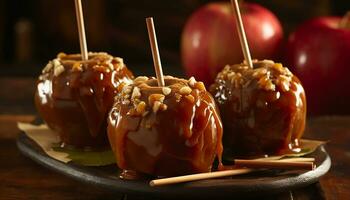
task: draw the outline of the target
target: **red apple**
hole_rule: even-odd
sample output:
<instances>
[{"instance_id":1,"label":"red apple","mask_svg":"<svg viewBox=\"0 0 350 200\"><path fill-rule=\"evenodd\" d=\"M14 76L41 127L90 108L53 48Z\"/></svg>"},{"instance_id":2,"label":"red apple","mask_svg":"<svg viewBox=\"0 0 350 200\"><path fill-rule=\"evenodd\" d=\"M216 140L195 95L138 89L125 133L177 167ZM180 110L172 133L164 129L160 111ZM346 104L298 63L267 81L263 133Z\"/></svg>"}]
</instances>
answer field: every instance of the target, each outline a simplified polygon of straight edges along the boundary
<instances>
[{"instance_id":1,"label":"red apple","mask_svg":"<svg viewBox=\"0 0 350 200\"><path fill-rule=\"evenodd\" d=\"M349 21L340 25L341 17L322 17L310 20L301 25L289 38L286 54L287 62L293 71L299 78L302 82L307 95L309 113L314 115L321 114L350 114L350 35Z\"/></svg>"},{"instance_id":2,"label":"red apple","mask_svg":"<svg viewBox=\"0 0 350 200\"><path fill-rule=\"evenodd\" d=\"M208 85L213 82L218 72L227 64L242 63L243 57L234 19L231 8L230 3L210 3L198 9L189 19L186 24L182 34L181 48L182 60L187 76L194 76ZM257 4L243 2L240 6L242 18L251 52L253 58L260 59L275 59L279 52L283 36L282 28L278 19L272 12Z\"/></svg>"}]
</instances>

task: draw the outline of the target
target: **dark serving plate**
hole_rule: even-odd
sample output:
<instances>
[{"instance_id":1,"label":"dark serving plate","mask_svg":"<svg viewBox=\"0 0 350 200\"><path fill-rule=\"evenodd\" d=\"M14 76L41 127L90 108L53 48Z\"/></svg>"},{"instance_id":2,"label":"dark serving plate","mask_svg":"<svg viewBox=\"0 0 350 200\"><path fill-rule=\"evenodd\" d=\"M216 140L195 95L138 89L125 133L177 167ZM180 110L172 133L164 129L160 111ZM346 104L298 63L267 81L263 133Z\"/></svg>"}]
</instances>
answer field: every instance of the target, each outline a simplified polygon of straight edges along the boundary
<instances>
[{"instance_id":1,"label":"dark serving plate","mask_svg":"<svg viewBox=\"0 0 350 200\"><path fill-rule=\"evenodd\" d=\"M42 149L33 141L24 134L26 133L21 133L17 140L17 146L22 153L36 162L44 166L75 179L83 182L100 186L114 191L119 193L169 197L207 197L207 198L220 196L231 197L237 197L276 193L306 186L315 182L330 169L331 163L330 158L323 145L309 156L315 157L317 167L314 171L284 170L267 170L226 178L204 180L172 185L155 187L148 186L149 180L137 180L131 181L118 179L119 171L115 165L100 167L90 167L82 166L72 163L67 164L56 160L46 155Z\"/></svg>"}]
</instances>

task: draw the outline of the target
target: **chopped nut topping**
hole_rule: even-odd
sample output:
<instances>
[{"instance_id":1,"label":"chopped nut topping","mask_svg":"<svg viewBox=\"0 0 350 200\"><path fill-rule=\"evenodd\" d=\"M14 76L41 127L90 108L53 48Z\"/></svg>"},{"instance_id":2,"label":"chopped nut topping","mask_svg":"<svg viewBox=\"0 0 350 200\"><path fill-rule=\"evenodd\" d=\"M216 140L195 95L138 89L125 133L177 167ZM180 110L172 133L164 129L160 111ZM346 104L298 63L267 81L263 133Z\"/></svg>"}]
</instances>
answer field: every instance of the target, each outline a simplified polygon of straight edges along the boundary
<instances>
[{"instance_id":1,"label":"chopped nut topping","mask_svg":"<svg viewBox=\"0 0 350 200\"><path fill-rule=\"evenodd\" d=\"M68 54L66 54L62 52L61 52L57 54L57 57L60 58L64 57Z\"/></svg>"},{"instance_id":2,"label":"chopped nut topping","mask_svg":"<svg viewBox=\"0 0 350 200\"><path fill-rule=\"evenodd\" d=\"M55 67L61 65L60 61L58 59L54 59L52 62L54 66Z\"/></svg>"},{"instance_id":3,"label":"chopped nut topping","mask_svg":"<svg viewBox=\"0 0 350 200\"><path fill-rule=\"evenodd\" d=\"M104 66L100 65L97 65L93 66L93 69L99 72L103 72L108 73L111 71L110 69Z\"/></svg>"},{"instance_id":4,"label":"chopped nut topping","mask_svg":"<svg viewBox=\"0 0 350 200\"><path fill-rule=\"evenodd\" d=\"M148 98L149 104L150 106L154 105L155 102L158 101L162 103L164 101L165 97L163 94L151 94Z\"/></svg>"},{"instance_id":5,"label":"chopped nut topping","mask_svg":"<svg viewBox=\"0 0 350 200\"><path fill-rule=\"evenodd\" d=\"M159 109L162 111L168 110L167 109L167 105L165 104L161 104Z\"/></svg>"},{"instance_id":6,"label":"chopped nut topping","mask_svg":"<svg viewBox=\"0 0 350 200\"><path fill-rule=\"evenodd\" d=\"M119 57L114 57L115 60L119 63L124 64L123 59Z\"/></svg>"},{"instance_id":7,"label":"chopped nut topping","mask_svg":"<svg viewBox=\"0 0 350 200\"><path fill-rule=\"evenodd\" d=\"M254 72L252 76L257 78L261 77L267 73L267 69L265 68L259 68L255 70L254 71Z\"/></svg>"},{"instance_id":8,"label":"chopped nut topping","mask_svg":"<svg viewBox=\"0 0 350 200\"><path fill-rule=\"evenodd\" d=\"M171 92L171 88L167 87L163 87L162 90L163 94L165 95L169 95Z\"/></svg>"},{"instance_id":9,"label":"chopped nut topping","mask_svg":"<svg viewBox=\"0 0 350 200\"><path fill-rule=\"evenodd\" d=\"M134 106L135 105L136 105L142 101L139 99L133 99Z\"/></svg>"},{"instance_id":10,"label":"chopped nut topping","mask_svg":"<svg viewBox=\"0 0 350 200\"><path fill-rule=\"evenodd\" d=\"M128 93L127 94L131 92L131 88L133 88L129 85L125 84L122 89L123 94L124 93Z\"/></svg>"},{"instance_id":11,"label":"chopped nut topping","mask_svg":"<svg viewBox=\"0 0 350 200\"><path fill-rule=\"evenodd\" d=\"M182 87L179 91L179 93L183 95L187 95L191 93L192 91L192 89L190 87L186 86Z\"/></svg>"},{"instance_id":12,"label":"chopped nut topping","mask_svg":"<svg viewBox=\"0 0 350 200\"><path fill-rule=\"evenodd\" d=\"M195 87L194 86L196 82L195 78L193 76L191 77L190 78L188 83L191 87Z\"/></svg>"},{"instance_id":13,"label":"chopped nut topping","mask_svg":"<svg viewBox=\"0 0 350 200\"><path fill-rule=\"evenodd\" d=\"M275 64L275 62L271 60L265 59L261 61L263 62L261 63L270 64Z\"/></svg>"},{"instance_id":14,"label":"chopped nut topping","mask_svg":"<svg viewBox=\"0 0 350 200\"><path fill-rule=\"evenodd\" d=\"M142 101L139 103L138 104L136 108L137 113L142 114L145 112L146 107L146 103L143 101Z\"/></svg>"},{"instance_id":15,"label":"chopped nut topping","mask_svg":"<svg viewBox=\"0 0 350 200\"><path fill-rule=\"evenodd\" d=\"M164 76L165 79L173 79L175 77L168 75Z\"/></svg>"},{"instance_id":16,"label":"chopped nut topping","mask_svg":"<svg viewBox=\"0 0 350 200\"><path fill-rule=\"evenodd\" d=\"M138 87L134 87L131 98L133 99L141 97L140 89Z\"/></svg>"},{"instance_id":17,"label":"chopped nut topping","mask_svg":"<svg viewBox=\"0 0 350 200\"><path fill-rule=\"evenodd\" d=\"M145 83L142 83L137 85L141 88L143 88L147 87L149 86Z\"/></svg>"},{"instance_id":18,"label":"chopped nut topping","mask_svg":"<svg viewBox=\"0 0 350 200\"><path fill-rule=\"evenodd\" d=\"M59 66L55 66L54 69L54 76L58 76L65 71L65 69L63 65L57 65Z\"/></svg>"},{"instance_id":19,"label":"chopped nut topping","mask_svg":"<svg viewBox=\"0 0 350 200\"><path fill-rule=\"evenodd\" d=\"M113 71L115 69L113 64L109 62L108 61L107 65L109 69Z\"/></svg>"},{"instance_id":20,"label":"chopped nut topping","mask_svg":"<svg viewBox=\"0 0 350 200\"><path fill-rule=\"evenodd\" d=\"M77 62L73 64L72 69L73 72L79 71L83 71L82 64L79 62Z\"/></svg>"},{"instance_id":21,"label":"chopped nut topping","mask_svg":"<svg viewBox=\"0 0 350 200\"><path fill-rule=\"evenodd\" d=\"M243 82L242 78L242 74L238 72L238 73L233 74L230 78L229 80L230 80L233 85L234 83L234 85L237 89L242 82Z\"/></svg>"},{"instance_id":22,"label":"chopped nut topping","mask_svg":"<svg viewBox=\"0 0 350 200\"><path fill-rule=\"evenodd\" d=\"M179 102L181 100L182 96L183 95L178 94L178 93L175 94L176 102Z\"/></svg>"},{"instance_id":23,"label":"chopped nut topping","mask_svg":"<svg viewBox=\"0 0 350 200\"><path fill-rule=\"evenodd\" d=\"M226 74L227 78L231 80L232 80L232 79L235 75L237 73L233 72L230 72Z\"/></svg>"},{"instance_id":24,"label":"chopped nut topping","mask_svg":"<svg viewBox=\"0 0 350 200\"><path fill-rule=\"evenodd\" d=\"M273 68L277 70L282 74L286 73L285 72L285 69L281 63L275 63L273 66Z\"/></svg>"},{"instance_id":25,"label":"chopped nut topping","mask_svg":"<svg viewBox=\"0 0 350 200\"><path fill-rule=\"evenodd\" d=\"M134 81L135 83L140 82L144 82L148 80L148 77L144 76L139 76L135 78Z\"/></svg>"},{"instance_id":26,"label":"chopped nut topping","mask_svg":"<svg viewBox=\"0 0 350 200\"><path fill-rule=\"evenodd\" d=\"M287 76L283 75L279 75L279 77L276 81L277 84L281 87L282 91L287 92L285 91L289 91L290 83L292 79L292 77Z\"/></svg>"},{"instance_id":27,"label":"chopped nut topping","mask_svg":"<svg viewBox=\"0 0 350 200\"><path fill-rule=\"evenodd\" d=\"M275 91L275 86L270 79L269 81L268 79L265 89Z\"/></svg>"},{"instance_id":28,"label":"chopped nut topping","mask_svg":"<svg viewBox=\"0 0 350 200\"><path fill-rule=\"evenodd\" d=\"M280 79L284 81L290 82L292 79L292 77L290 76L283 75L279 75L279 79Z\"/></svg>"},{"instance_id":29,"label":"chopped nut topping","mask_svg":"<svg viewBox=\"0 0 350 200\"><path fill-rule=\"evenodd\" d=\"M195 88L201 91L205 91L206 90L205 86L203 82L200 81L195 83Z\"/></svg>"},{"instance_id":30,"label":"chopped nut topping","mask_svg":"<svg viewBox=\"0 0 350 200\"><path fill-rule=\"evenodd\" d=\"M194 103L195 99L194 96L190 95L185 96L186 100L187 99L192 103Z\"/></svg>"},{"instance_id":31,"label":"chopped nut topping","mask_svg":"<svg viewBox=\"0 0 350 200\"><path fill-rule=\"evenodd\" d=\"M42 71L42 73L48 73L53 67L53 65L50 61L44 68Z\"/></svg>"},{"instance_id":32,"label":"chopped nut topping","mask_svg":"<svg viewBox=\"0 0 350 200\"><path fill-rule=\"evenodd\" d=\"M270 79L266 76L262 76L264 77L260 78L258 82L259 86L260 87L265 89L266 90L270 90L274 91L275 90L275 86L272 82L271 79Z\"/></svg>"},{"instance_id":33,"label":"chopped nut topping","mask_svg":"<svg viewBox=\"0 0 350 200\"><path fill-rule=\"evenodd\" d=\"M130 94L131 92L131 88L129 87L127 88L123 91L125 94Z\"/></svg>"},{"instance_id":34,"label":"chopped nut topping","mask_svg":"<svg viewBox=\"0 0 350 200\"><path fill-rule=\"evenodd\" d=\"M216 79L216 84L226 84L227 82L231 83L233 88L244 88L256 83L258 87L263 89L267 91L274 91L278 89L282 91L288 91L292 81L293 75L288 68L284 67L281 63L276 63L271 60L264 60L260 61L256 60L253 61L254 67L253 69L247 68L247 64L245 63L230 66L226 66L218 75Z\"/></svg>"},{"instance_id":35,"label":"chopped nut topping","mask_svg":"<svg viewBox=\"0 0 350 200\"><path fill-rule=\"evenodd\" d=\"M158 101L155 101L153 105L153 108L152 109L155 114L159 109L159 108L162 103Z\"/></svg>"}]
</instances>

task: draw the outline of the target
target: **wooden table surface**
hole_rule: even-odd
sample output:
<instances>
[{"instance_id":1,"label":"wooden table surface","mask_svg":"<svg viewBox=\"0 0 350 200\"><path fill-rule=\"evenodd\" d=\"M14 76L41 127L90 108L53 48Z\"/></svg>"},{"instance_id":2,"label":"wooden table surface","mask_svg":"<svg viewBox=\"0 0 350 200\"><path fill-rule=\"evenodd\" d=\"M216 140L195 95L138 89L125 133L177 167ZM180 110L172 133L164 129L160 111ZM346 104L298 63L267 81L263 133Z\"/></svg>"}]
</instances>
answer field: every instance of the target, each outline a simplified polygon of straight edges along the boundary
<instances>
[{"instance_id":1,"label":"wooden table surface","mask_svg":"<svg viewBox=\"0 0 350 200\"><path fill-rule=\"evenodd\" d=\"M0 92L0 199L58 199L62 200L69 199L147 199L147 197L118 194L94 186L83 184L45 168L20 154L16 146L15 141L19 131L16 125L16 121L29 122L35 118L35 110L33 105L32 96L34 89L34 79L30 78L0 78L0 83L1 87ZM307 138L326 140L330 140L326 147L332 158L332 166L330 171L315 184L292 191L274 195L261 197L260 199L340 199L350 199L350 116L323 116L315 118L309 119L305 136Z\"/></svg>"}]
</instances>

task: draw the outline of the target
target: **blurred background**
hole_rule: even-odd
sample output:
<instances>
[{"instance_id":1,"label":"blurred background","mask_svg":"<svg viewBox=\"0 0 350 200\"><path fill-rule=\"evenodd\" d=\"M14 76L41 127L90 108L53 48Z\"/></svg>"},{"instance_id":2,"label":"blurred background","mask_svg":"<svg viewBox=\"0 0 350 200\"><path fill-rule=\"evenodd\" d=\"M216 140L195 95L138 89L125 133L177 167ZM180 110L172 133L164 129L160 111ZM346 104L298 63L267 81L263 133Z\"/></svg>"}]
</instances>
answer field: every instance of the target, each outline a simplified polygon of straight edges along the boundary
<instances>
[{"instance_id":1,"label":"blurred background","mask_svg":"<svg viewBox=\"0 0 350 200\"><path fill-rule=\"evenodd\" d=\"M88 44L89 51L106 51L116 56L123 57L130 67L135 70L139 67L152 65L152 61L144 18L148 16L154 17L161 54L163 63L177 69L181 65L179 49L182 30L187 18L199 7L211 1L205 0L188 0L166 1L157 0L141 1L117 0L84 0L83 4ZM0 0L0 76L37 76L41 69L48 60L53 58L60 52L74 53L79 51L78 37L75 16L74 1L70 0L51 1L43 0L33 0L29 1L17 0ZM283 0L252 0L248 2L257 2L274 12L282 23L286 37L296 26L307 19L324 15L344 15L349 6L349 0L295 0L291 1Z\"/></svg>"},{"instance_id":2,"label":"blurred background","mask_svg":"<svg viewBox=\"0 0 350 200\"><path fill-rule=\"evenodd\" d=\"M10 102L22 102L28 111L34 112L33 105L28 103L28 98L32 97L35 85L28 83L28 78L34 82L44 65L60 52L79 53L79 43L75 15L74 0L51 1L45 0L33 0L29 1L17 0L0 0L0 84L12 87L3 87L0 96L8 96L0 101L0 108L5 111L14 106ZM161 57L165 73L183 76L183 70L180 55L180 40L184 25L193 12L205 4L216 1L202 0L183 0L169 1L155 0L141 1L119 0L84 0L83 5L88 47L89 51L105 51L115 56L122 57L130 69L137 75L143 74L148 75L153 73L151 54L145 21L145 17L154 16ZM319 16L333 15L342 16L350 9L350 0L295 0L291 1L283 0L250 0L244 2L253 2L258 3L273 12L279 19L283 27L285 42L290 34L304 21ZM13 90L22 90L24 86L32 88L26 92L12 96ZM345 111L341 108L339 113L350 114L350 105L344 100L349 109ZM322 114L334 113L326 111ZM20 107L17 112L22 112Z\"/></svg>"}]
</instances>

